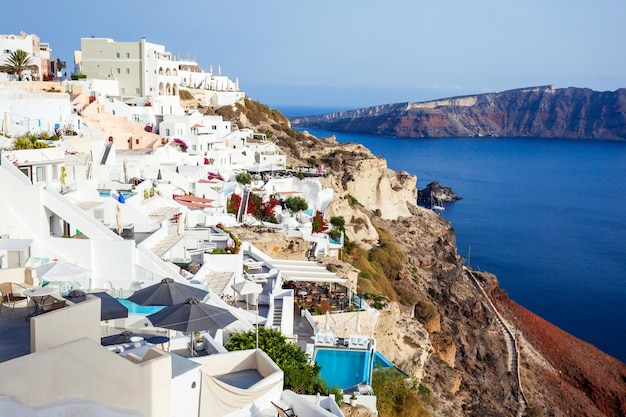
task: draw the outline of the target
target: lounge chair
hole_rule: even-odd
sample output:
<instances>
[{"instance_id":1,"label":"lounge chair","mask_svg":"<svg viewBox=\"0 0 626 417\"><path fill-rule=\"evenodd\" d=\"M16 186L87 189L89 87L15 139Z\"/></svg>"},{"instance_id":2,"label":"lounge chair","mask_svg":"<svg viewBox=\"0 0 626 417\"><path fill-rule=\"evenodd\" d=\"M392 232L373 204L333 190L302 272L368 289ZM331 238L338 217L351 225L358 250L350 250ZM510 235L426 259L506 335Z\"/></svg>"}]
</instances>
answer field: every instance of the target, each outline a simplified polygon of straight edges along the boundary
<instances>
[{"instance_id":1,"label":"lounge chair","mask_svg":"<svg viewBox=\"0 0 626 417\"><path fill-rule=\"evenodd\" d=\"M285 409L281 407L273 402L271 402L272 404L276 409L279 417L297 417L293 409L289 408Z\"/></svg>"},{"instance_id":2,"label":"lounge chair","mask_svg":"<svg viewBox=\"0 0 626 417\"><path fill-rule=\"evenodd\" d=\"M1 284L0 285L0 295L1 299L0 310L0 315L3 306L10 308L10 316L15 308L16 304L28 304L28 297L22 295L23 289L25 289L18 284L10 282L6 282ZM22 291L18 291L14 290L14 286L21 287Z\"/></svg>"}]
</instances>

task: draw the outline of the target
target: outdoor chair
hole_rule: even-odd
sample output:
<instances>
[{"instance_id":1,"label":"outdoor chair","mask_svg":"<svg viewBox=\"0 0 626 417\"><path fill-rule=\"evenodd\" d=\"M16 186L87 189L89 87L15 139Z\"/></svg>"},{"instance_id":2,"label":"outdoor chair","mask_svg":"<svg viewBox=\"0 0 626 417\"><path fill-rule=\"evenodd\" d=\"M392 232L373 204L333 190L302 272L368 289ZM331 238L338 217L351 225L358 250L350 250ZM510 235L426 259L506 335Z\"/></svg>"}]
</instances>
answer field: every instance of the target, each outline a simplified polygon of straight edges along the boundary
<instances>
[{"instance_id":1,"label":"outdoor chair","mask_svg":"<svg viewBox=\"0 0 626 417\"><path fill-rule=\"evenodd\" d=\"M14 285L20 288L19 284L9 282L4 283L0 284L0 298L1 296L0 315L3 307L8 307L10 316L14 310L17 304L28 304L28 297L22 295L23 290L21 291L14 291Z\"/></svg>"},{"instance_id":2,"label":"outdoor chair","mask_svg":"<svg viewBox=\"0 0 626 417\"><path fill-rule=\"evenodd\" d=\"M279 417L297 417L292 408L289 408L285 409L281 407L273 402L271 402L272 404L276 409Z\"/></svg>"}]
</instances>

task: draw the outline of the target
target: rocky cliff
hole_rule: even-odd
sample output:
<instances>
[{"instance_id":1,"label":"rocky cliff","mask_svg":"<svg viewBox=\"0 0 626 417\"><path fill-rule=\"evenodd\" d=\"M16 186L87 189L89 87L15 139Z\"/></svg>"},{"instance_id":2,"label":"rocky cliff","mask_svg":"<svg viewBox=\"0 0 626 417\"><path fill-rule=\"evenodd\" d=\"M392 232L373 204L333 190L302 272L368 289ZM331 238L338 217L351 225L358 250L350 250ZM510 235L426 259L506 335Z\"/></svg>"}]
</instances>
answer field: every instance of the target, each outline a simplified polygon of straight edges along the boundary
<instances>
[{"instance_id":1,"label":"rocky cliff","mask_svg":"<svg viewBox=\"0 0 626 417\"><path fill-rule=\"evenodd\" d=\"M426 102L390 104L315 116L292 118L292 126L325 129L335 131L399 137L478 137L482 136L503 137L527 137L626 140L626 89L620 89L614 92L599 92L588 89L574 88L556 89L551 86L543 86L502 92L451 98Z\"/></svg>"},{"instance_id":2,"label":"rocky cliff","mask_svg":"<svg viewBox=\"0 0 626 417\"><path fill-rule=\"evenodd\" d=\"M306 165L305 160L311 158L324 164L330 171L323 184L334 189L336 197L325 216L342 215L346 221L347 234L351 241L365 248L375 247L380 243L379 232L386 231L405 255L400 272L387 278L392 282L390 298L405 295L399 302L390 302L381 312L375 334L380 351L420 384L423 402L434 416L626 416L626 365L561 330L508 299L506 292L499 288L496 277L487 273L472 273L464 268L456 250L455 234L451 224L433 211L417 206L415 177L388 169L384 160L375 156L362 146L337 144L332 138L321 140L305 134L291 133L282 121L268 121L263 126L272 130L276 142L289 152L292 163ZM306 247L305 243L278 233L260 230L246 230L245 239L258 244L274 256L299 257ZM336 268L355 274L353 267ZM460 104L473 102L469 98Z\"/></svg>"}]
</instances>

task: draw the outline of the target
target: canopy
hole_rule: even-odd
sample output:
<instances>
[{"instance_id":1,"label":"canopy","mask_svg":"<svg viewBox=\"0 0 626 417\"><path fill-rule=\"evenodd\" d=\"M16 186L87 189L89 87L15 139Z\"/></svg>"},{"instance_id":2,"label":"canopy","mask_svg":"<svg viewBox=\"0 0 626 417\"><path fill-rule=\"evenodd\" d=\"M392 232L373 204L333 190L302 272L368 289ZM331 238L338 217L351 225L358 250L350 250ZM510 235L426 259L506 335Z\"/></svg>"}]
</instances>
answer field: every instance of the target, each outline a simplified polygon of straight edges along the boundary
<instances>
[{"instance_id":1,"label":"canopy","mask_svg":"<svg viewBox=\"0 0 626 417\"><path fill-rule=\"evenodd\" d=\"M61 263L51 262L35 268L35 270L39 278L46 281L72 281L85 278L89 274L89 270L78 265L67 263Z\"/></svg>"},{"instance_id":2,"label":"canopy","mask_svg":"<svg viewBox=\"0 0 626 417\"><path fill-rule=\"evenodd\" d=\"M128 309L119 301L107 293L105 292L97 292L89 294L101 298L101 321L106 320L111 320L119 318L124 318L128 317ZM64 298L74 303L79 303L85 301L87 298L87 294L80 290L73 290L66 296Z\"/></svg>"},{"instance_id":3,"label":"canopy","mask_svg":"<svg viewBox=\"0 0 626 417\"><path fill-rule=\"evenodd\" d=\"M214 333L217 329L222 329L238 319L226 309L204 303L194 298L190 298L186 302L167 307L156 313L147 316L147 319L156 327L164 328L189 333L196 331L210 331Z\"/></svg>"},{"instance_id":4,"label":"canopy","mask_svg":"<svg viewBox=\"0 0 626 417\"><path fill-rule=\"evenodd\" d=\"M271 265L271 267L280 270L283 280L288 281L299 281L322 282L333 282L341 284L345 286L349 281L347 278L342 278L331 272L324 267L315 262L309 261L285 260L271 259L273 260L265 262Z\"/></svg>"},{"instance_id":5,"label":"canopy","mask_svg":"<svg viewBox=\"0 0 626 417\"><path fill-rule=\"evenodd\" d=\"M261 285L257 283L253 282L249 280L243 280L243 281L232 285L231 287L240 295L259 294L264 290Z\"/></svg>"},{"instance_id":6,"label":"canopy","mask_svg":"<svg viewBox=\"0 0 626 417\"><path fill-rule=\"evenodd\" d=\"M164 278L158 283L134 292L131 296L126 299L142 306L172 306L176 304L184 303L188 298L196 298L202 300L208 295L208 292L199 288L189 285L177 282L171 278Z\"/></svg>"}]
</instances>

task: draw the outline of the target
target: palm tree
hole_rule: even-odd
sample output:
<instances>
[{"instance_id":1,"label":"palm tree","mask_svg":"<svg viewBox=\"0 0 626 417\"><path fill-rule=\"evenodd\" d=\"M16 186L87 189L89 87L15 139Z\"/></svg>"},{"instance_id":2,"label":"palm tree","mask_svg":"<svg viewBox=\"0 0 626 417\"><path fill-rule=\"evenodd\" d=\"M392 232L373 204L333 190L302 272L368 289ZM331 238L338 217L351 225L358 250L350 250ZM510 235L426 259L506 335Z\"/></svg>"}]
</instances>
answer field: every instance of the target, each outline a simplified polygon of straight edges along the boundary
<instances>
[{"instance_id":1,"label":"palm tree","mask_svg":"<svg viewBox=\"0 0 626 417\"><path fill-rule=\"evenodd\" d=\"M0 71L16 75L21 82L23 72L27 70L37 71L37 67L33 63L32 59L27 52L21 49L16 50L11 52L4 65L0 65Z\"/></svg>"}]
</instances>

